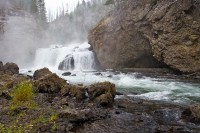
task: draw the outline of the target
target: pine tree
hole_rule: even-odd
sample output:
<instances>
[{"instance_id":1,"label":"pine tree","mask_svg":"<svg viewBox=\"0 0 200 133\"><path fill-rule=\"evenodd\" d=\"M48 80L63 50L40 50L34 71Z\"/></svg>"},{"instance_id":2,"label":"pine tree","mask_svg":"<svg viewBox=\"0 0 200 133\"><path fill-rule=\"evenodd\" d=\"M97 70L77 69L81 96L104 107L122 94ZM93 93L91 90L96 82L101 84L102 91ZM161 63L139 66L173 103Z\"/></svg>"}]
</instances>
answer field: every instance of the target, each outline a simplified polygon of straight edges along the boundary
<instances>
[{"instance_id":1,"label":"pine tree","mask_svg":"<svg viewBox=\"0 0 200 133\"><path fill-rule=\"evenodd\" d=\"M42 25L46 25L47 22L46 11L44 0L33 0L36 1L38 11L37 16Z\"/></svg>"}]
</instances>

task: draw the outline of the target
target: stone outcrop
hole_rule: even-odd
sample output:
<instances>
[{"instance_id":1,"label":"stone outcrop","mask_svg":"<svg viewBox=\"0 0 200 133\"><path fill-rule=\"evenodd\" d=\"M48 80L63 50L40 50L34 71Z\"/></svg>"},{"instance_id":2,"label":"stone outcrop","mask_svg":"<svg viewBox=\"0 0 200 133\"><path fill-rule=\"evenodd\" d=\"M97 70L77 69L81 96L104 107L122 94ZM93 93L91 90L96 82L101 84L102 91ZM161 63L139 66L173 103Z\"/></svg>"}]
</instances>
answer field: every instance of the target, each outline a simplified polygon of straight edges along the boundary
<instances>
[{"instance_id":1,"label":"stone outcrop","mask_svg":"<svg viewBox=\"0 0 200 133\"><path fill-rule=\"evenodd\" d=\"M33 78L36 80L46 75L52 74L52 72L47 68L41 68L43 69L36 70L33 75Z\"/></svg>"},{"instance_id":2,"label":"stone outcrop","mask_svg":"<svg viewBox=\"0 0 200 133\"><path fill-rule=\"evenodd\" d=\"M34 83L35 91L42 93L57 93L64 89L68 88L68 86L65 80L61 78L57 75L56 74L51 72L48 68L43 68L35 71L33 76L35 80Z\"/></svg>"},{"instance_id":3,"label":"stone outcrop","mask_svg":"<svg viewBox=\"0 0 200 133\"><path fill-rule=\"evenodd\" d=\"M114 10L109 13L104 19L99 22L95 28L90 31L88 38L89 38L89 42L94 50L101 65L105 68L117 68L140 67L146 68L153 67L164 67L166 65L176 70L189 73L200 71L200 2L196 0L175 0L171 1L163 0L145 0L147 1L139 0L120 0L115 3L116 6Z\"/></svg>"},{"instance_id":4,"label":"stone outcrop","mask_svg":"<svg viewBox=\"0 0 200 133\"><path fill-rule=\"evenodd\" d=\"M97 102L99 105L104 106L111 106L113 104L116 92L116 90L115 85L109 82L100 82L102 83L97 83L93 84L88 87L88 92L87 92L89 96L89 99L93 101L93 100Z\"/></svg>"},{"instance_id":5,"label":"stone outcrop","mask_svg":"<svg viewBox=\"0 0 200 133\"><path fill-rule=\"evenodd\" d=\"M8 63L10 62L6 63L3 67L3 69L5 73L14 74L19 74L19 69L18 65L14 63Z\"/></svg>"},{"instance_id":6,"label":"stone outcrop","mask_svg":"<svg viewBox=\"0 0 200 133\"><path fill-rule=\"evenodd\" d=\"M55 74L54 73L52 74L46 75L40 78L34 82L35 90L36 92L45 93L56 93L60 92L63 88L67 87L67 85L66 81Z\"/></svg>"}]
</instances>

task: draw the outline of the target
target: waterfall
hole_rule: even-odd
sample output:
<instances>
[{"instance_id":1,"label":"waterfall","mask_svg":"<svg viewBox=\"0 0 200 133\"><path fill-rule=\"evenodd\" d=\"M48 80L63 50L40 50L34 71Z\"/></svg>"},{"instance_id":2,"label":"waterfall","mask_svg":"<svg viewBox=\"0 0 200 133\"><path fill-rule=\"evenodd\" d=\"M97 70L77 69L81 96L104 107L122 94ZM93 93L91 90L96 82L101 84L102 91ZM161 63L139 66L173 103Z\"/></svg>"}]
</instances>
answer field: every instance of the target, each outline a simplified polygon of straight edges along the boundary
<instances>
[{"instance_id":1,"label":"waterfall","mask_svg":"<svg viewBox=\"0 0 200 133\"><path fill-rule=\"evenodd\" d=\"M39 68L46 67L56 70L54 69L73 71L82 71L95 70L95 57L93 52L89 50L90 45L86 43L82 43L84 44L72 44L68 46L56 45L52 45L48 48L40 48L36 51L35 62L35 68Z\"/></svg>"}]
</instances>

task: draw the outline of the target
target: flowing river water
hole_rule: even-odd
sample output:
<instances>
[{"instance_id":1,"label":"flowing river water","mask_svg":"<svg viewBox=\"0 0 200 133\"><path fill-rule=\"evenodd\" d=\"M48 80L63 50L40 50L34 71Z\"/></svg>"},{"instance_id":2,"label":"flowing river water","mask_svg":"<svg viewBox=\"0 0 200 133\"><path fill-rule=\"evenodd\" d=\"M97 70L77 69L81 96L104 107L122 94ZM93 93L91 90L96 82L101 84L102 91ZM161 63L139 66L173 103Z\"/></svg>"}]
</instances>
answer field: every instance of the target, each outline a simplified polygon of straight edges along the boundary
<instances>
[{"instance_id":1,"label":"flowing river water","mask_svg":"<svg viewBox=\"0 0 200 133\"><path fill-rule=\"evenodd\" d=\"M157 77L157 78L150 76L146 76L141 73L136 73L130 72L126 73L120 72L115 72L111 70L104 71L100 72L96 71L95 58L94 53L89 50L90 45L86 43L81 44L72 44L67 46L57 45L52 45L48 48L39 48L36 52L35 59L35 63L33 67L29 69L21 69L20 72L31 75L33 74L34 70L45 67L47 67L52 71L56 73L61 77L67 80L71 83L88 85L94 83L98 82L109 81L115 84L118 92L121 92L125 94L130 97L142 98L143 99L165 101L175 103L184 104L188 104L198 102L200 101L200 84L198 83L185 82L178 79L162 77ZM65 72L71 72L72 75L66 76L61 75ZM62 70L57 69L61 68ZM31 72L28 70L32 70Z\"/></svg>"}]
</instances>

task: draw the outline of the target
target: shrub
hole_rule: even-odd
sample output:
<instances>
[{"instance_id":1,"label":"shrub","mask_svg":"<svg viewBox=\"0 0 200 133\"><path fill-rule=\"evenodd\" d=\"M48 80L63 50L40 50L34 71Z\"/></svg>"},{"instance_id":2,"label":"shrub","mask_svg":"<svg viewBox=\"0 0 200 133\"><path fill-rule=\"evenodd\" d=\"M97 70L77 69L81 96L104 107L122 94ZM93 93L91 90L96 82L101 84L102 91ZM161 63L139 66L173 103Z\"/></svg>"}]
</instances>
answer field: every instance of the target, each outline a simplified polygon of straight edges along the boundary
<instances>
[{"instance_id":1,"label":"shrub","mask_svg":"<svg viewBox=\"0 0 200 133\"><path fill-rule=\"evenodd\" d=\"M34 105L33 98L34 94L33 89L33 87L31 83L27 81L24 81L22 82L15 87L13 92L12 95L12 107L23 106L30 107Z\"/></svg>"}]
</instances>

